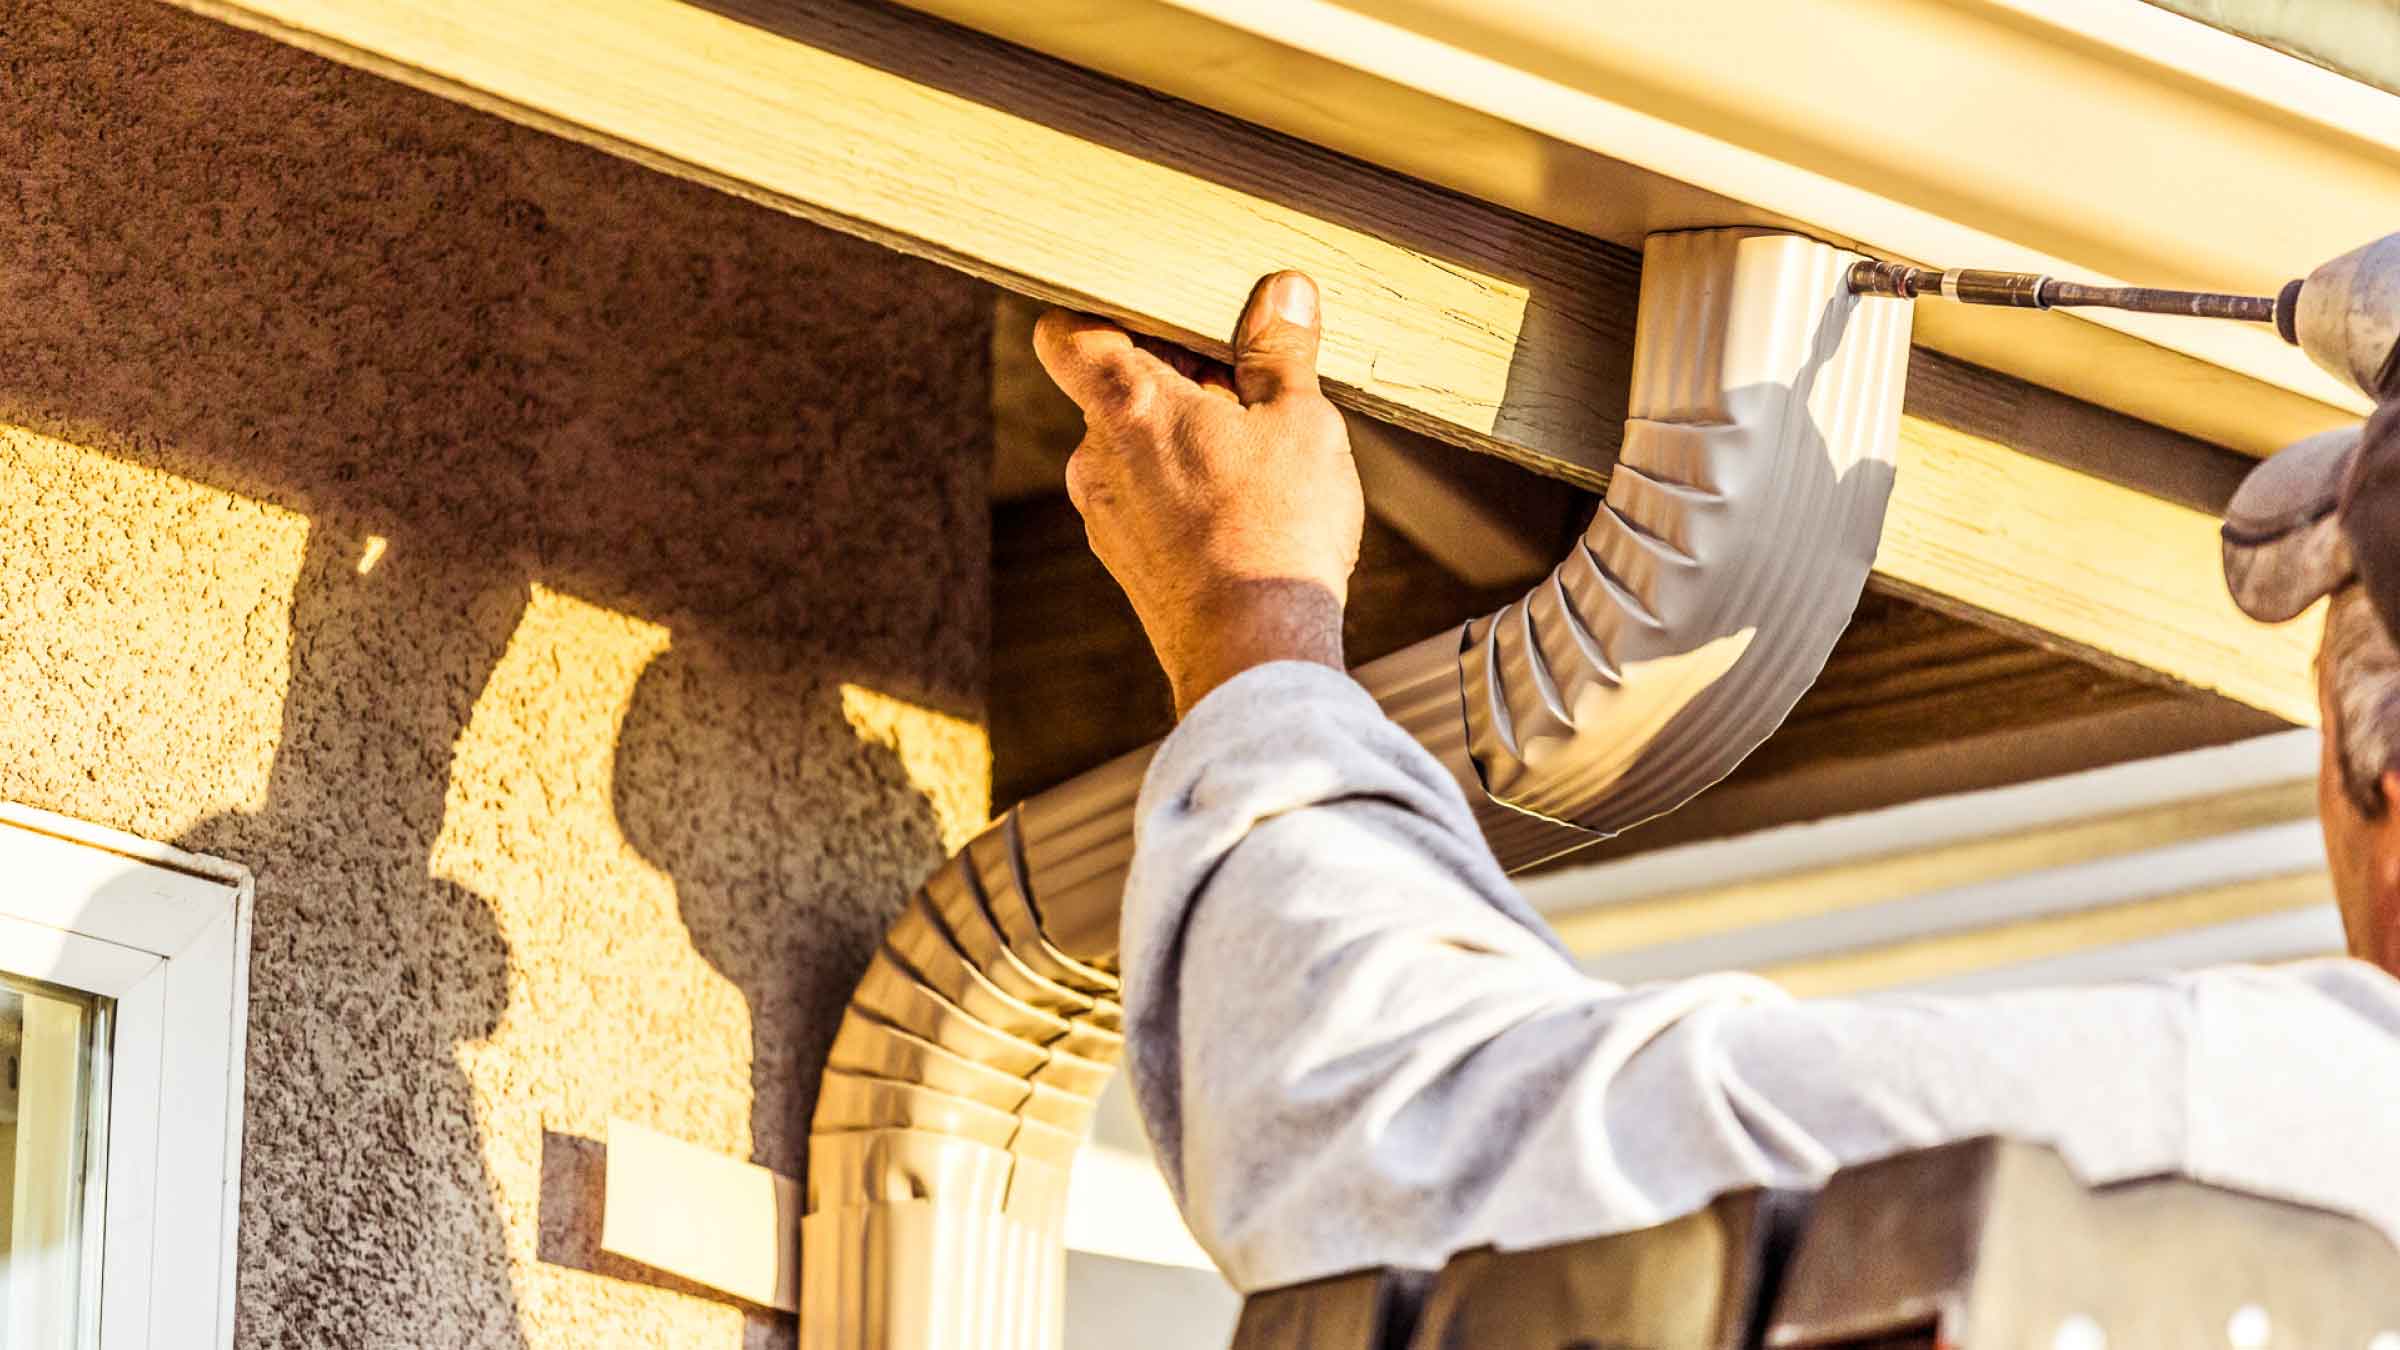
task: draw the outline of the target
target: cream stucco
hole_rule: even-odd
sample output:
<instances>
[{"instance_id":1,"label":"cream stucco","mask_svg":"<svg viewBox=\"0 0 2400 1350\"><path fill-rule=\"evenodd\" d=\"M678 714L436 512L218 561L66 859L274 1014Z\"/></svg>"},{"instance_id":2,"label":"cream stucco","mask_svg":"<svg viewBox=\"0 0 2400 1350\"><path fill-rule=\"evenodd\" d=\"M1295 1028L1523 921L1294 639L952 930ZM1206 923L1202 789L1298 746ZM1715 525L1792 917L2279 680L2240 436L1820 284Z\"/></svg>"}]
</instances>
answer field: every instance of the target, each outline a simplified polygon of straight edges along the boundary
<instances>
[{"instance_id":1,"label":"cream stucco","mask_svg":"<svg viewBox=\"0 0 2400 1350\"><path fill-rule=\"evenodd\" d=\"M0 795L234 860L257 871L236 1344L246 1348L787 1344L790 1325L598 1252L601 1123L616 1115L797 1175L817 1072L844 996L907 891L986 810L987 294L949 274L163 7L130 0L25 0L0 16L11 72L0 137L11 149L0 241Z\"/></svg>"}]
</instances>

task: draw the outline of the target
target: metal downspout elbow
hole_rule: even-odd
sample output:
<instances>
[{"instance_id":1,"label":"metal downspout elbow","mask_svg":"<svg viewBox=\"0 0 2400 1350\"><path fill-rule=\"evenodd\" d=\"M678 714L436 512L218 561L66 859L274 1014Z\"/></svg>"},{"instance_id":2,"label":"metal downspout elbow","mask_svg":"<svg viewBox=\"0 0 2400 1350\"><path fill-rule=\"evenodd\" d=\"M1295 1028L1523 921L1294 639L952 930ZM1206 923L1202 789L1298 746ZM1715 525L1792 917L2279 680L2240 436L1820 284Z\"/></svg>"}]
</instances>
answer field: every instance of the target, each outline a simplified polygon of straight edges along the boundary
<instances>
[{"instance_id":1,"label":"metal downspout elbow","mask_svg":"<svg viewBox=\"0 0 2400 1350\"><path fill-rule=\"evenodd\" d=\"M1774 730L1816 676L1854 609L1874 555L1890 490L1908 353L1909 307L1853 298L1844 279L1857 255L1793 235L1743 229L1654 235L1646 247L1629 422L1607 498L1577 548L1521 601L1354 671L1383 707L1459 777L1502 864L1517 869L1671 809L1724 775ZM833 1043L812 1126L802 1241L800 1344L808 1350L1049 1350L1061 1343L1068 1169L1121 1047L1115 931L1146 748L1021 804L969 843L917 891L862 978Z\"/></svg>"}]
</instances>

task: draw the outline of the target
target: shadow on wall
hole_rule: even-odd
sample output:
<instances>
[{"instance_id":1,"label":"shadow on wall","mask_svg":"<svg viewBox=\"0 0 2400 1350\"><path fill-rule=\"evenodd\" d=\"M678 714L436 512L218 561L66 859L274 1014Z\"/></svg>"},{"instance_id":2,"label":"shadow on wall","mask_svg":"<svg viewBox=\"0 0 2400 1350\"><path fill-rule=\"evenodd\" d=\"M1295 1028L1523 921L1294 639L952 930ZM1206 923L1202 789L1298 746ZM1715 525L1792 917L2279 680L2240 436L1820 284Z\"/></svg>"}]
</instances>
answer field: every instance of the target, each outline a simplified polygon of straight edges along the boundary
<instances>
[{"instance_id":1,"label":"shadow on wall","mask_svg":"<svg viewBox=\"0 0 2400 1350\"><path fill-rule=\"evenodd\" d=\"M429 874L442 822L451 750L524 605L525 581L502 568L450 567L411 548L362 575L367 536L316 519L291 604L291 678L263 809L199 821L177 844L250 862L260 874L254 938L243 1215L253 1243L242 1259L240 1342L282 1346L353 1344L365 1325L407 1314L440 1345L525 1345L471 1086L459 1069L455 1047L491 1036L504 1014L510 953L487 899Z\"/></svg>"},{"instance_id":2,"label":"shadow on wall","mask_svg":"<svg viewBox=\"0 0 2400 1350\"><path fill-rule=\"evenodd\" d=\"M839 1008L892 914L941 853L941 825L896 752L864 740L843 705L850 684L973 722L981 720L988 549L987 292L958 277L173 10L135 0L22 0L0 12L12 93L0 116L18 203L0 219L0 422L302 514L311 530L290 603L289 670L278 742L259 809L210 815L176 841L258 871L236 1343L252 1348L680 1343L722 1311L535 1265L545 1131L588 1136L607 1115L723 1122L761 1164L799 1174L813 1090ZM673 642L636 681L619 743L508 765L499 802L461 800L456 757L538 585L670 631ZM555 827L588 795L674 888L664 935L706 958L747 1004L748 1082L674 1071L678 1046L639 1043L694 1019L623 956L641 933L591 932L576 886L593 840ZM147 833L257 776L254 760L226 758L169 781L141 775L143 739L209 737L127 706L79 708L53 764L0 765L0 794ZM48 555L0 521L0 548L79 587L134 586L163 546L128 537L129 559ZM488 847L522 885L461 885L438 858L446 827L475 812L507 817ZM187 567L236 570L245 540L165 520ZM565 959L615 983L538 1003L510 992ZM145 661L141 652L95 650L33 668L45 683L92 683L71 661ZM745 1344L790 1344L790 1320L751 1315Z\"/></svg>"},{"instance_id":3,"label":"shadow on wall","mask_svg":"<svg viewBox=\"0 0 2400 1350\"><path fill-rule=\"evenodd\" d=\"M620 732L612 785L620 826L632 847L675 882L678 909L695 949L742 992L752 1014L751 1093L754 1160L788 1176L803 1176L806 1137L828 1042L861 972L912 889L943 855L943 828L898 755L880 748L868 753L837 689L816 681L789 653L766 643L678 642L643 671ZM802 903L855 918L837 927L792 921Z\"/></svg>"}]
</instances>

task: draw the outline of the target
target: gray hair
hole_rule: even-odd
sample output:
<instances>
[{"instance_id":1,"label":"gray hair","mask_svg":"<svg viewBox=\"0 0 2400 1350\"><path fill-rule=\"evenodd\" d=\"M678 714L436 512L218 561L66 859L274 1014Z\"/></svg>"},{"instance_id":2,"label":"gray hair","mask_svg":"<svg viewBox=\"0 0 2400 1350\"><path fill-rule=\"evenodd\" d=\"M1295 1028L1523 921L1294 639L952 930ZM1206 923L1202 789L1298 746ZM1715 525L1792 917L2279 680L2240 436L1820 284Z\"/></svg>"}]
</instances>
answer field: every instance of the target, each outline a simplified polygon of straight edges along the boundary
<instances>
[{"instance_id":1,"label":"gray hair","mask_svg":"<svg viewBox=\"0 0 2400 1350\"><path fill-rule=\"evenodd\" d=\"M2354 583L2339 588L2330 599L2319 660L2319 675L2328 721L2324 729L2334 748L2347 795L2366 818L2379 820L2388 805L2381 781L2387 769L2400 768L2400 652L2361 586Z\"/></svg>"}]
</instances>

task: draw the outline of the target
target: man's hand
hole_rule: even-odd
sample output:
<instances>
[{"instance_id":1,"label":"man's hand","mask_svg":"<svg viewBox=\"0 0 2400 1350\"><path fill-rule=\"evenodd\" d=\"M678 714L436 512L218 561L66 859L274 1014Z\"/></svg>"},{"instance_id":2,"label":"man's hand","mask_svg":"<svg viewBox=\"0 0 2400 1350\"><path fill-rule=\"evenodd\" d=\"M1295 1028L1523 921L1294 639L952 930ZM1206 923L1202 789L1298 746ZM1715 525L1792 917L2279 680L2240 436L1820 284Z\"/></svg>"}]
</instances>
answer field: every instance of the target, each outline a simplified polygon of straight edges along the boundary
<instances>
[{"instance_id":1,"label":"man's hand","mask_svg":"<svg viewBox=\"0 0 2400 1350\"><path fill-rule=\"evenodd\" d=\"M1087 434L1066 467L1067 487L1095 552L1127 594L1172 684L1179 718L1215 687L1252 666L1275 660L1308 660L1342 669L1341 616L1359 547L1364 504L1343 421L1320 391L1314 367L1319 341L1318 290L1306 275L1287 271L1261 279L1232 336L1236 362L1231 370L1092 318L1053 309L1036 326L1035 348L1049 375L1084 411Z\"/></svg>"}]
</instances>

